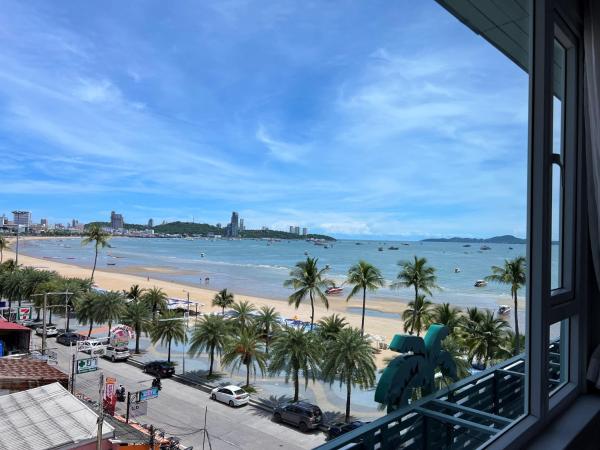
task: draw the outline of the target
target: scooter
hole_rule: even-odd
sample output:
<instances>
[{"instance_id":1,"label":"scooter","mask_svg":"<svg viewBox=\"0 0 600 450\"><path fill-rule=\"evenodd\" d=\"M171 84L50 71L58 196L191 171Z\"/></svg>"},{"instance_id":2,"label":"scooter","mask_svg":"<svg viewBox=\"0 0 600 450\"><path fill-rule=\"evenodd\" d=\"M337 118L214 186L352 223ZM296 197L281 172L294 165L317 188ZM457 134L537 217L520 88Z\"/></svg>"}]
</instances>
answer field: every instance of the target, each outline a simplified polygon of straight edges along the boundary
<instances>
[{"instance_id":1,"label":"scooter","mask_svg":"<svg viewBox=\"0 0 600 450\"><path fill-rule=\"evenodd\" d=\"M155 387L158 388L159 392L162 388L162 386L160 378L156 377L152 382L152 387L155 388Z\"/></svg>"}]
</instances>

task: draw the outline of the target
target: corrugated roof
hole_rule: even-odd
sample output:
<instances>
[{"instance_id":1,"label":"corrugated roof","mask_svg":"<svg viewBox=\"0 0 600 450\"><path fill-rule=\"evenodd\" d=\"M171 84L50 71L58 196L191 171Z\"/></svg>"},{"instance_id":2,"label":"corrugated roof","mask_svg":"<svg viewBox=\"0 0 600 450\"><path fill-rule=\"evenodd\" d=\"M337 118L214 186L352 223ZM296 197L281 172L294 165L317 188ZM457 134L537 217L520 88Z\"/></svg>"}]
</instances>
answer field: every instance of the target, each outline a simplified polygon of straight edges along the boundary
<instances>
[{"instance_id":1,"label":"corrugated roof","mask_svg":"<svg viewBox=\"0 0 600 450\"><path fill-rule=\"evenodd\" d=\"M69 376L65 373L41 360L25 359L0 358L0 379L9 379L40 380L51 380L55 381L64 380L68 380Z\"/></svg>"},{"instance_id":2,"label":"corrugated roof","mask_svg":"<svg viewBox=\"0 0 600 450\"><path fill-rule=\"evenodd\" d=\"M92 440L96 437L97 423L97 414L71 394L58 383L48 385L0 397L0 449L44 450ZM104 421L103 428L103 437L112 437L114 428Z\"/></svg>"},{"instance_id":3,"label":"corrugated roof","mask_svg":"<svg viewBox=\"0 0 600 450\"><path fill-rule=\"evenodd\" d=\"M9 322L4 318L0 316L0 330L15 330L26 331L31 332L31 329L27 327L15 323Z\"/></svg>"}]
</instances>

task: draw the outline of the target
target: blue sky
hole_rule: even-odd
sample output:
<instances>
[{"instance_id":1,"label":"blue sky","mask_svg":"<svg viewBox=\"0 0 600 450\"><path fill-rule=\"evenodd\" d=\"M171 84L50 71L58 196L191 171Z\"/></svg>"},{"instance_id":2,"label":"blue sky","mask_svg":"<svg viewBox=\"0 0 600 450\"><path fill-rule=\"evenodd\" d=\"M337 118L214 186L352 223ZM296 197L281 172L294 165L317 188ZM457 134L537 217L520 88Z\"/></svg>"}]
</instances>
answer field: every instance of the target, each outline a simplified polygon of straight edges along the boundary
<instances>
[{"instance_id":1,"label":"blue sky","mask_svg":"<svg viewBox=\"0 0 600 450\"><path fill-rule=\"evenodd\" d=\"M340 237L363 237L488 236L507 233L524 236L526 227L527 75L432 1L215 1L3 2L0 29L0 147L2 156L0 214L17 208L31 210L36 221L45 216L52 222L107 220L111 210L123 213L127 222L190 220L226 223L232 210L238 210L249 228L301 226Z\"/></svg>"}]
</instances>

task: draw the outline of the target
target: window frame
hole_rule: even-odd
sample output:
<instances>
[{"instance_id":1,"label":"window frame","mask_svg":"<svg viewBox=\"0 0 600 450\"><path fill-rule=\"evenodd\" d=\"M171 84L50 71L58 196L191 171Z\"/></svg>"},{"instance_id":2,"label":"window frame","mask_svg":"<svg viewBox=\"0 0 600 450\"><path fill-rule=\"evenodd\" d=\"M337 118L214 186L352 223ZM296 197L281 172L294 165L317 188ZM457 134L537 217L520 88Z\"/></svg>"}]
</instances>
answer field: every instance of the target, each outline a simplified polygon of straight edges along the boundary
<instances>
[{"instance_id":1,"label":"window frame","mask_svg":"<svg viewBox=\"0 0 600 450\"><path fill-rule=\"evenodd\" d=\"M525 415L510 425L506 431L495 436L482 447L492 449L505 449L520 448L536 435L571 404L585 388L585 357L587 349L585 313L587 309L587 280L586 264L589 260L585 203L585 176L582 158L584 147L582 119L583 115L582 76L583 58L579 4L562 0L531 0L530 33L530 90L528 173L528 205L527 258L528 262L526 360ZM553 119L553 53L555 37L562 44L568 43L566 59L565 90L566 102L560 102L563 109L561 139L564 188L561 195L565 199L561 203L563 224L561 232L562 288L551 290L552 219ZM549 331L551 324L569 318L567 346L568 379L551 396L546 382L549 364L548 354Z\"/></svg>"}]
</instances>

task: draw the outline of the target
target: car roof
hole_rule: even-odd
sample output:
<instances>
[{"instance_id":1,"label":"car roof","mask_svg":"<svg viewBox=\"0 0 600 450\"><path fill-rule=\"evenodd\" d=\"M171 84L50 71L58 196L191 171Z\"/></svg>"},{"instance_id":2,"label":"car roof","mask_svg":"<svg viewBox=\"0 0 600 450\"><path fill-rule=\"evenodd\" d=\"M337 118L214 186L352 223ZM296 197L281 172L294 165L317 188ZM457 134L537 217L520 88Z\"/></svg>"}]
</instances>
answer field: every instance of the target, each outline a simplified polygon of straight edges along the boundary
<instances>
[{"instance_id":1,"label":"car roof","mask_svg":"<svg viewBox=\"0 0 600 450\"><path fill-rule=\"evenodd\" d=\"M294 405L304 409L309 409L311 410L316 409L320 409L318 406L307 402L299 401L297 402L291 402L288 404L293 405Z\"/></svg>"},{"instance_id":2,"label":"car roof","mask_svg":"<svg viewBox=\"0 0 600 450\"><path fill-rule=\"evenodd\" d=\"M220 388L224 388L232 390L240 390L238 389L244 390L240 387L235 385L225 385L227 386L223 386Z\"/></svg>"}]
</instances>

